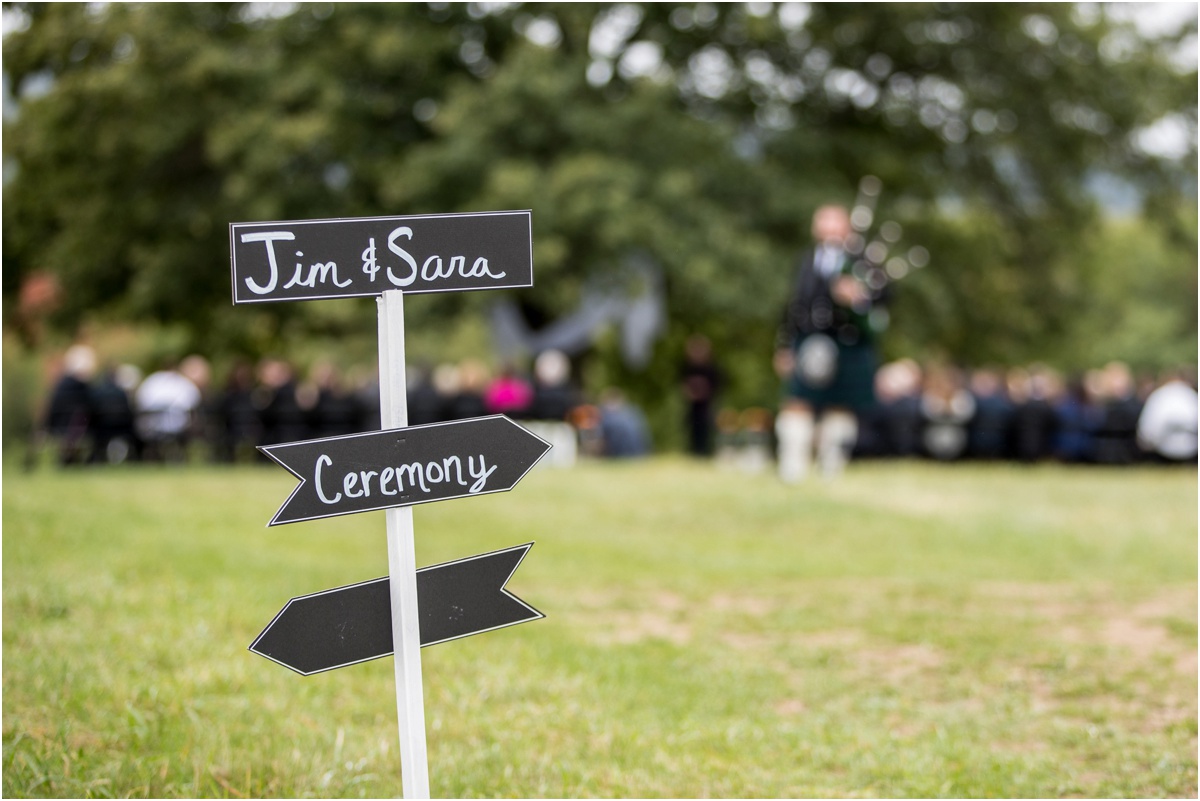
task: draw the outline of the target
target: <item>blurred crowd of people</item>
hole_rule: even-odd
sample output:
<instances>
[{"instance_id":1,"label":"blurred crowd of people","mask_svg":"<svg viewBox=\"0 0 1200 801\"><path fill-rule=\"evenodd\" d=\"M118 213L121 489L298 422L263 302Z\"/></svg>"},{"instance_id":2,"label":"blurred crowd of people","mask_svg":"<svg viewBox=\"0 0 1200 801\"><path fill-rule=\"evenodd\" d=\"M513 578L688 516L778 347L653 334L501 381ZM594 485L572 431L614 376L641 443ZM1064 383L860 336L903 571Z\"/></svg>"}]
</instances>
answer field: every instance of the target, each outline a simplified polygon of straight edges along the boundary
<instances>
[{"instance_id":1,"label":"blurred crowd of people","mask_svg":"<svg viewBox=\"0 0 1200 801\"><path fill-rule=\"evenodd\" d=\"M131 364L100 368L92 347L77 344L66 351L35 437L32 458L46 439L53 442L58 461L63 465L119 463L130 461L182 462L199 452L220 463L259 461L258 446L379 430L380 424L378 375L374 369L341 370L330 362L318 362L303 376L282 359L235 362L222 382L214 382L209 360L194 354L176 363L164 363L147 376ZM572 425L578 432L578 445L585 454L600 456L635 456L650 452L649 432L643 416L617 389L606 390L595 404L587 402L571 381L571 363L562 352L551 350L538 355L530 375L508 367L493 374L481 361L472 360L430 368L410 367L407 377L409 426L498 414L518 419Z\"/></svg>"},{"instance_id":2,"label":"blurred crowd of people","mask_svg":"<svg viewBox=\"0 0 1200 801\"><path fill-rule=\"evenodd\" d=\"M966 369L902 359L882 365L874 376L875 403L860 412L852 458L918 457L946 461L980 459L1129 465L1147 460L1194 462L1197 455L1197 397L1194 371L1180 370L1156 378L1136 376L1119 360L1068 379L1046 366ZM228 463L262 460L255 447L380 429L378 378L373 368L342 370L328 362L318 362L303 376L281 359L234 363L220 383L213 380L210 362L197 354L145 374L132 365L101 367L91 347L77 344L65 352L36 436L52 442L60 464L97 464L136 461L178 462L197 457ZM571 363L560 351L542 352L529 375L510 367L493 372L477 360L426 368L410 367L407 379L410 426L502 413L519 420L560 425L564 430L538 429L539 434L570 445L571 456L636 457L652 452L651 434L645 416L619 389L610 388L589 400L571 380ZM720 408L722 380L706 338L690 338L680 379L687 406L685 421L689 452L757 470L778 459L773 410Z\"/></svg>"},{"instance_id":3,"label":"blurred crowd of people","mask_svg":"<svg viewBox=\"0 0 1200 801\"><path fill-rule=\"evenodd\" d=\"M906 359L883 365L876 375L877 404L864 414L855 453L861 456L926 456L937 459L1012 459L1025 462L1053 459L1065 462L1128 465L1152 456L1178 461L1195 459L1197 451L1197 400L1193 377L1177 371L1157 379L1144 376L1139 382L1128 365L1117 360L1068 379L1043 364L1004 370L989 368L967 370L945 365L922 367Z\"/></svg>"},{"instance_id":4,"label":"blurred crowd of people","mask_svg":"<svg viewBox=\"0 0 1200 801\"><path fill-rule=\"evenodd\" d=\"M915 457L949 461L969 459L1128 465L1148 461L1195 463L1197 455L1197 396L1194 372L1175 370L1161 376L1136 378L1128 365L1118 360L1067 379L1051 368L1038 364L1004 370L997 368L964 369L942 365L921 366L909 358L883 364L875 375L875 403L860 411L857 436L852 449L853 458ZM771 413L765 409L749 409L739 413L728 409L718 417L719 454L723 460L758 470L770 457L773 443Z\"/></svg>"}]
</instances>

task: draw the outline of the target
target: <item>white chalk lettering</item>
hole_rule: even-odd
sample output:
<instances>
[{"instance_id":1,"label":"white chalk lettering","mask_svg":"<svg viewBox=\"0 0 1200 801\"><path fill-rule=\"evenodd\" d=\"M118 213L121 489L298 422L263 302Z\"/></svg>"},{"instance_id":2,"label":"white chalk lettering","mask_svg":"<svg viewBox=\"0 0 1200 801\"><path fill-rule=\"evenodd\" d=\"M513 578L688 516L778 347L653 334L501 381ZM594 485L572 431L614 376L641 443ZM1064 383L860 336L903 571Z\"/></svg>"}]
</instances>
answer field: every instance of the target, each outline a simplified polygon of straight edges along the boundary
<instances>
[{"instance_id":1,"label":"white chalk lettering","mask_svg":"<svg viewBox=\"0 0 1200 801\"><path fill-rule=\"evenodd\" d=\"M478 257L473 264L470 272L460 271L464 277L489 277L495 279L499 279L506 276L505 272L494 274L490 272L488 261L485 257ZM463 263L465 266L465 259Z\"/></svg>"},{"instance_id":2,"label":"white chalk lettering","mask_svg":"<svg viewBox=\"0 0 1200 801\"><path fill-rule=\"evenodd\" d=\"M381 494L389 496L394 496L398 494L398 490L388 491L387 485L395 479L395 470L391 467L385 467L380 473L379 481Z\"/></svg>"},{"instance_id":3,"label":"white chalk lettering","mask_svg":"<svg viewBox=\"0 0 1200 801\"><path fill-rule=\"evenodd\" d=\"M452 258L449 270L443 271L443 261L441 257L435 255L428 257L422 267L421 276L424 281L432 281L442 278L448 278L453 275L454 267L454 262ZM430 270L431 264L433 268L432 273Z\"/></svg>"},{"instance_id":4,"label":"white chalk lettering","mask_svg":"<svg viewBox=\"0 0 1200 801\"><path fill-rule=\"evenodd\" d=\"M343 283L338 280L336 263L331 261L326 263L315 263L310 265L307 278L302 278L302 265L299 261L295 265L295 271L293 276L283 288L288 289L296 285L312 288L316 286L318 281L323 284L332 276L332 283L339 288L344 288L353 283L348 279ZM297 257L303 257L303 252L296 252Z\"/></svg>"},{"instance_id":5,"label":"white chalk lettering","mask_svg":"<svg viewBox=\"0 0 1200 801\"><path fill-rule=\"evenodd\" d=\"M443 462L445 473L445 479L448 483L451 479L450 467L453 464L456 470L458 483L463 486L467 486L467 482L463 478L461 459L455 455L454 456L446 457Z\"/></svg>"},{"instance_id":6,"label":"white chalk lettering","mask_svg":"<svg viewBox=\"0 0 1200 801\"><path fill-rule=\"evenodd\" d=\"M285 231L261 232L243 233L240 237L241 242L265 242L270 272L270 278L265 286L260 286L252 278L246 277L245 282L250 291L260 295L269 293L275 289L278 278L278 270L276 256L273 242L278 241L289 241L295 239L295 234Z\"/></svg>"},{"instance_id":7,"label":"white chalk lettering","mask_svg":"<svg viewBox=\"0 0 1200 801\"><path fill-rule=\"evenodd\" d=\"M324 493L321 484L321 480L322 464L332 466L332 459L327 455L322 454L317 458L315 469L314 483L319 500L326 504L333 504L340 500L342 496L341 493L337 493L332 499L327 497Z\"/></svg>"},{"instance_id":8,"label":"white chalk lettering","mask_svg":"<svg viewBox=\"0 0 1200 801\"><path fill-rule=\"evenodd\" d=\"M416 259L396 242L399 237L413 239L413 229L403 226L393 230L388 238L388 249L402 259L408 266L407 273L398 277L389 266L386 273L389 281L395 286L404 287L412 285L419 275L423 282L431 283L439 280L452 278L456 273L463 278L482 278L501 279L506 276L506 272L492 273L487 257L477 257L468 269L466 255L455 255L450 257L448 262L440 255L434 254L427 257L418 270ZM374 238L362 253L363 269L373 280L380 268L375 259Z\"/></svg>"},{"instance_id":9,"label":"white chalk lettering","mask_svg":"<svg viewBox=\"0 0 1200 801\"><path fill-rule=\"evenodd\" d=\"M487 465L483 455L479 456L477 466L475 456L467 456L465 476L462 456L453 455L434 461L384 466L378 470L348 470L342 475L340 492L335 492L332 497L327 492L323 482L326 473L335 468L329 455L321 454L316 458L313 481L318 498L323 504L330 505L346 499L371 498L373 493L383 496L407 498L413 490L426 494L436 491L439 485L447 486L441 493L454 492L459 487L468 488L468 493L475 494L484 490L488 479L496 469L496 465ZM468 485L468 477L474 481Z\"/></svg>"},{"instance_id":10,"label":"white chalk lettering","mask_svg":"<svg viewBox=\"0 0 1200 801\"><path fill-rule=\"evenodd\" d=\"M393 273L391 267L387 268L387 277L395 286L404 287L411 285L416 280L418 269L415 259L408 253L396 244L396 238L403 236L411 240L413 234L410 228L403 226L393 230L388 236L388 249L400 257L409 265L410 273L407 278L397 278Z\"/></svg>"},{"instance_id":11,"label":"white chalk lettering","mask_svg":"<svg viewBox=\"0 0 1200 801\"><path fill-rule=\"evenodd\" d=\"M377 262L375 254L376 250L375 239L371 236L368 246L361 255L363 272L367 274L371 282L374 282L377 274L381 268Z\"/></svg>"},{"instance_id":12,"label":"white chalk lettering","mask_svg":"<svg viewBox=\"0 0 1200 801\"><path fill-rule=\"evenodd\" d=\"M420 462L415 462L410 464L398 466L396 470L397 483L401 491L405 487L401 475L406 473L408 477L408 484L410 488L414 487L418 483L422 491L428 493L429 491L425 481L424 468Z\"/></svg>"},{"instance_id":13,"label":"white chalk lettering","mask_svg":"<svg viewBox=\"0 0 1200 801\"><path fill-rule=\"evenodd\" d=\"M471 477L477 479L469 489L469 493L474 494L480 492L485 485L487 479L496 468L495 464L490 468L486 468L485 461L482 453L479 458L479 472L477 473L474 466L474 457L468 457L468 471Z\"/></svg>"}]
</instances>

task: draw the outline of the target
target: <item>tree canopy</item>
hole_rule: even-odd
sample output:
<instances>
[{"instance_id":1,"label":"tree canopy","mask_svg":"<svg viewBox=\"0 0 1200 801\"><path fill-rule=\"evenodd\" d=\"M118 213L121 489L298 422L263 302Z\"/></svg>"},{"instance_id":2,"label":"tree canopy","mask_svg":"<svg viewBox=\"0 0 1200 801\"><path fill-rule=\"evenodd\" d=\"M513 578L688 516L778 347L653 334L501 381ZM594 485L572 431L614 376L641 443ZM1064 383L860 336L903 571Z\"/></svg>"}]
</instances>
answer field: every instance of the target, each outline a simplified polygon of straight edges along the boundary
<instances>
[{"instance_id":1,"label":"tree canopy","mask_svg":"<svg viewBox=\"0 0 1200 801\"><path fill-rule=\"evenodd\" d=\"M630 281L622 262L633 251L648 253L662 269L670 318L669 343L696 329L708 331L728 358L766 360L795 250L806 242L810 213L823 201L851 202L862 176L878 176L883 188L874 216L896 223L892 256L923 248L930 264L899 285L887 347L973 362L1022 360L1050 354L1067 362L1091 356L1062 344L1087 335L1073 322L1099 288L1115 272L1092 263L1117 255L1138 262L1137 249L1086 247L1102 236L1096 182L1118 182L1141 198L1143 221L1130 236L1153 238L1165 281L1192 276L1183 293L1156 291L1145 303L1182 305L1168 327L1148 326L1148 335L1195 340L1195 68L1172 62L1170 49L1196 28L1152 41L1099 6L1058 4L5 4L4 72L15 99L4 123L4 295L10 321L20 288L31 274L53 274L62 288L55 320L67 329L88 318L149 320L182 325L198 347L262 352L296 331L338 331L360 323L362 305L282 304L234 312L229 302L228 222L525 208L533 209L535 286L518 294L527 314L550 319L577 303L586 287ZM486 297L448 295L422 301L431 320L481 313ZM1187 152L1156 154L1138 133L1164 120L1187 132Z\"/></svg>"}]
</instances>

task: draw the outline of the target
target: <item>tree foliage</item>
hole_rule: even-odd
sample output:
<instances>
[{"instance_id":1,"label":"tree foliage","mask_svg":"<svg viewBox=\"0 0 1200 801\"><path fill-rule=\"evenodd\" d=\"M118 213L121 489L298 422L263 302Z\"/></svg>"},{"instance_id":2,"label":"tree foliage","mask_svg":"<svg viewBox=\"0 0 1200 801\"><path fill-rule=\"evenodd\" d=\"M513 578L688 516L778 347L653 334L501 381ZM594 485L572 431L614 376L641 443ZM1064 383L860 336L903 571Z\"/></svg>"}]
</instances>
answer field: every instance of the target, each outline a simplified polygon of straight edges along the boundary
<instances>
[{"instance_id":1,"label":"tree foliage","mask_svg":"<svg viewBox=\"0 0 1200 801\"><path fill-rule=\"evenodd\" d=\"M1195 268L1195 230L1177 210L1195 179L1196 74L1169 63L1167 48L1100 11L1064 4L427 4L11 4L2 60L17 106L5 121L4 292L9 310L24 279L35 271L56 274L64 289L56 320L67 328L93 316L160 321L184 326L199 347L260 352L299 331L340 332L361 324L363 304L279 304L234 312L229 303L227 222L532 207L537 284L519 296L531 316L554 317L578 301L585 286L626 281L621 262L633 250L647 251L663 267L671 319L669 347L690 330L710 331L727 360L766 360L794 252L806 241L808 217L821 201L851 201L859 178L876 174L885 187L876 214L903 224L902 248L920 244L931 253L930 266L900 285L887 347L893 352L935 352L966 361L1029 359L1080 330L1069 322L1111 271L1096 271L1083 244L1098 237L1098 203L1088 187L1097 176L1114 176L1141 193L1148 220L1137 230L1161 243L1162 263ZM1136 132L1169 115L1192 133L1189 152L1163 159L1139 147ZM449 295L426 300L423 313L442 321L482 310L487 298ZM1146 302L1180 304L1179 296L1166 291ZM1179 317L1195 338L1195 308Z\"/></svg>"}]
</instances>

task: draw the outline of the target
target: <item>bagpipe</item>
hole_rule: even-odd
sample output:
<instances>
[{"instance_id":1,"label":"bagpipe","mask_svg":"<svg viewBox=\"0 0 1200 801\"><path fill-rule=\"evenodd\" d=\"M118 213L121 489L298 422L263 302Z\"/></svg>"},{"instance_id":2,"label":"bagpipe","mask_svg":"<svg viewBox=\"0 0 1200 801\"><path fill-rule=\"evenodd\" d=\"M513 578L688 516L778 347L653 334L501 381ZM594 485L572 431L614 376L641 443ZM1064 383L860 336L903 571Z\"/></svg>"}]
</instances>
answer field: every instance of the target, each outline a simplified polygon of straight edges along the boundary
<instances>
[{"instance_id":1,"label":"bagpipe","mask_svg":"<svg viewBox=\"0 0 1200 801\"><path fill-rule=\"evenodd\" d=\"M863 285L870 303L869 308L863 310L868 316L870 327L877 332L886 329L889 321L887 309L878 303L884 296L889 285L910 275L928 265L930 258L928 250L921 245L904 246L902 225L893 219L885 220L873 229L876 218L876 208L883 189L883 182L875 175L865 175L860 179L854 204L850 211L851 232L843 246L848 257L843 267L843 274L851 275Z\"/></svg>"}]
</instances>

